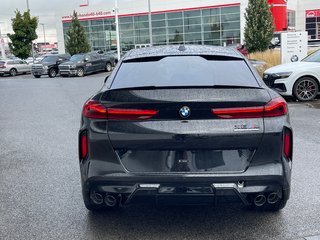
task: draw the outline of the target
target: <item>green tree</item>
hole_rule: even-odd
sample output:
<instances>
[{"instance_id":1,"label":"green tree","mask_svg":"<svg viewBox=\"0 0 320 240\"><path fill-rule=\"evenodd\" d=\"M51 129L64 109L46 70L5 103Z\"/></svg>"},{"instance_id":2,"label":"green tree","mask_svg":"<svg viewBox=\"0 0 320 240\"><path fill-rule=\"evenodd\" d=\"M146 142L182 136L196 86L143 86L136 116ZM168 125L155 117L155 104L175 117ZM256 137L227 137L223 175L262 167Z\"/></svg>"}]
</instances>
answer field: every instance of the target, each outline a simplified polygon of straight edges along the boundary
<instances>
[{"instance_id":1,"label":"green tree","mask_svg":"<svg viewBox=\"0 0 320 240\"><path fill-rule=\"evenodd\" d=\"M274 24L272 15L269 7L266 0L249 0L248 6L246 9L245 17L246 21L245 31L244 34L246 47L250 53L259 51L263 51L267 50L269 46L273 36L274 28Z\"/></svg>"},{"instance_id":2,"label":"green tree","mask_svg":"<svg viewBox=\"0 0 320 240\"><path fill-rule=\"evenodd\" d=\"M68 30L66 34L66 51L72 55L80 53L84 53L90 51L91 47L90 46L84 29L81 25L76 12L74 10L71 25Z\"/></svg>"},{"instance_id":3,"label":"green tree","mask_svg":"<svg viewBox=\"0 0 320 240\"><path fill-rule=\"evenodd\" d=\"M38 17L32 17L29 10L22 14L17 9L15 12L15 18L12 19L12 27L15 34L7 34L11 41L9 44L10 51L17 57L24 59L28 58L30 56L32 49L32 41L38 38L37 33L36 35L36 30L38 26Z\"/></svg>"}]
</instances>

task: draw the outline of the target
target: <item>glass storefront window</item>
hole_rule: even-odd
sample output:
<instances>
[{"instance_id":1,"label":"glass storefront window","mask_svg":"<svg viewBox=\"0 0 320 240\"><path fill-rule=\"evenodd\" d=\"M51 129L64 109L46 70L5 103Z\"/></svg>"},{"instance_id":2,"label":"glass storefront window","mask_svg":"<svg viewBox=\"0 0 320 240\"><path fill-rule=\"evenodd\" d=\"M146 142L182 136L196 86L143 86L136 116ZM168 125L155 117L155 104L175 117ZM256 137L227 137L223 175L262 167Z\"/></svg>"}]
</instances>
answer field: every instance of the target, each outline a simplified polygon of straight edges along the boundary
<instances>
[{"instance_id":1,"label":"glass storefront window","mask_svg":"<svg viewBox=\"0 0 320 240\"><path fill-rule=\"evenodd\" d=\"M211 16L220 15L220 8L215 8L211 9L206 9L202 10L202 15L205 16Z\"/></svg>"},{"instance_id":2,"label":"glass storefront window","mask_svg":"<svg viewBox=\"0 0 320 240\"><path fill-rule=\"evenodd\" d=\"M240 42L240 6L233 6L229 7L216 7L199 10L190 10L162 13L156 13L151 15L152 25L152 35L154 45L191 43L196 44L223 45L235 44ZM119 17L119 21L121 48L127 50L136 46L150 43L149 34L149 17L147 13L142 15ZM110 49L115 37L115 18L107 18L93 20L81 21L81 25L85 27L92 49ZM317 28L320 24L318 24L317 19L308 19L306 25L310 35L315 36L317 33ZM65 35L71 23L66 21L63 25L64 36Z\"/></svg>"},{"instance_id":3,"label":"glass storefront window","mask_svg":"<svg viewBox=\"0 0 320 240\"><path fill-rule=\"evenodd\" d=\"M170 20L166 21L168 22L168 27L173 26L183 26L183 20L181 19L173 19L175 20Z\"/></svg>"},{"instance_id":4,"label":"glass storefront window","mask_svg":"<svg viewBox=\"0 0 320 240\"><path fill-rule=\"evenodd\" d=\"M158 20L164 20L165 18L165 14L152 14L151 19L153 20L151 21Z\"/></svg>"},{"instance_id":5,"label":"glass storefront window","mask_svg":"<svg viewBox=\"0 0 320 240\"><path fill-rule=\"evenodd\" d=\"M221 8L221 14L226 14L235 13L239 13L240 11L240 10L239 6L234 6L230 7L225 7Z\"/></svg>"},{"instance_id":6,"label":"glass storefront window","mask_svg":"<svg viewBox=\"0 0 320 240\"><path fill-rule=\"evenodd\" d=\"M168 34L170 34L181 33L182 35L183 31L183 27L182 26L180 27L172 27L168 28Z\"/></svg>"}]
</instances>

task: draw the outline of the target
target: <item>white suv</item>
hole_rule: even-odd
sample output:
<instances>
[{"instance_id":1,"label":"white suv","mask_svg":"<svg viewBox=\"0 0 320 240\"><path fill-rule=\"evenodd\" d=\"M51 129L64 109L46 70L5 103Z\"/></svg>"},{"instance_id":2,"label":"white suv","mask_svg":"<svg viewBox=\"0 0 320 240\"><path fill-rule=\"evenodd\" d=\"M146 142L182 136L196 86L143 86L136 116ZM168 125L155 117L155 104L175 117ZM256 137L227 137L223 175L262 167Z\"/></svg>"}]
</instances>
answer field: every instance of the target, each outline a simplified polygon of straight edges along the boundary
<instances>
[{"instance_id":1,"label":"white suv","mask_svg":"<svg viewBox=\"0 0 320 240\"><path fill-rule=\"evenodd\" d=\"M320 49L318 51L310 55L301 61L279 65L268 69L264 72L263 78L264 82L270 87L278 91L281 95L286 96L293 96L301 101L309 101L313 99L318 95L320 87Z\"/></svg>"},{"instance_id":2,"label":"white suv","mask_svg":"<svg viewBox=\"0 0 320 240\"><path fill-rule=\"evenodd\" d=\"M0 60L0 76L3 76L4 74L8 74L12 76L14 76L18 74L23 74L30 73L31 71L31 64L30 64L25 61L18 59L8 59L4 60Z\"/></svg>"}]
</instances>

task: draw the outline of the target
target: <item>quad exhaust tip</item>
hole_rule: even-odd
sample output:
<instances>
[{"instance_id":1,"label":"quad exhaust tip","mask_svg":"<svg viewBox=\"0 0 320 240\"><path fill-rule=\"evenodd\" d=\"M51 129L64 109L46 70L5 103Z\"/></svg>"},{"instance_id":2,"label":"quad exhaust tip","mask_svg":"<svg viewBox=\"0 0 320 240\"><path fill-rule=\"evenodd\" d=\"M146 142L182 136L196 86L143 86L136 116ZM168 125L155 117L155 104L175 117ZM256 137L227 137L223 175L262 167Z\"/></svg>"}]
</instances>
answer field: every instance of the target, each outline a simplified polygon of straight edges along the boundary
<instances>
[{"instance_id":1,"label":"quad exhaust tip","mask_svg":"<svg viewBox=\"0 0 320 240\"><path fill-rule=\"evenodd\" d=\"M276 192L272 192L274 193L270 193L268 196L267 201L269 204L276 204L274 203L278 202L279 198L278 194Z\"/></svg>"},{"instance_id":2,"label":"quad exhaust tip","mask_svg":"<svg viewBox=\"0 0 320 240\"><path fill-rule=\"evenodd\" d=\"M116 197L110 194L107 194L104 199L105 204L110 207L114 207L117 205L117 201L118 202Z\"/></svg>"},{"instance_id":3,"label":"quad exhaust tip","mask_svg":"<svg viewBox=\"0 0 320 240\"><path fill-rule=\"evenodd\" d=\"M91 193L90 197L94 204L95 204L99 205L103 203L103 196L99 193L94 192L92 193Z\"/></svg>"},{"instance_id":4,"label":"quad exhaust tip","mask_svg":"<svg viewBox=\"0 0 320 240\"><path fill-rule=\"evenodd\" d=\"M254 200L254 202L255 206L260 207L264 205L265 204L267 199L266 198L264 195L260 194L261 195L257 195Z\"/></svg>"}]
</instances>

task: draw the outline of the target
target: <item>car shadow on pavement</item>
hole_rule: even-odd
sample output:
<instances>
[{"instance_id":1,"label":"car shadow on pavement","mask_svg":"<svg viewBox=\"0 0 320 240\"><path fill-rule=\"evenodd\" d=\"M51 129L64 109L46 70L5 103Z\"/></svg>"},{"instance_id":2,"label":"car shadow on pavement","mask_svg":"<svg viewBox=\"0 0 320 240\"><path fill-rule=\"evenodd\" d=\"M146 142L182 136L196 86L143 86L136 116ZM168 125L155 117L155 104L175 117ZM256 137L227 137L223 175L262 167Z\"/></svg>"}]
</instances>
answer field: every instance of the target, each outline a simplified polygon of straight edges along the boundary
<instances>
[{"instance_id":1,"label":"car shadow on pavement","mask_svg":"<svg viewBox=\"0 0 320 240\"><path fill-rule=\"evenodd\" d=\"M282 221L281 212L276 213L264 212L249 210L240 206L227 205L222 207L194 206L162 206L158 207L142 206L133 206L123 209L105 212L88 212L87 218L88 230L87 234L94 239L100 239L107 235L109 239L153 239L157 238L162 239L212 239L216 238L231 239L242 239L246 238L255 239L274 238L279 237L283 231L281 221Z\"/></svg>"}]
</instances>

